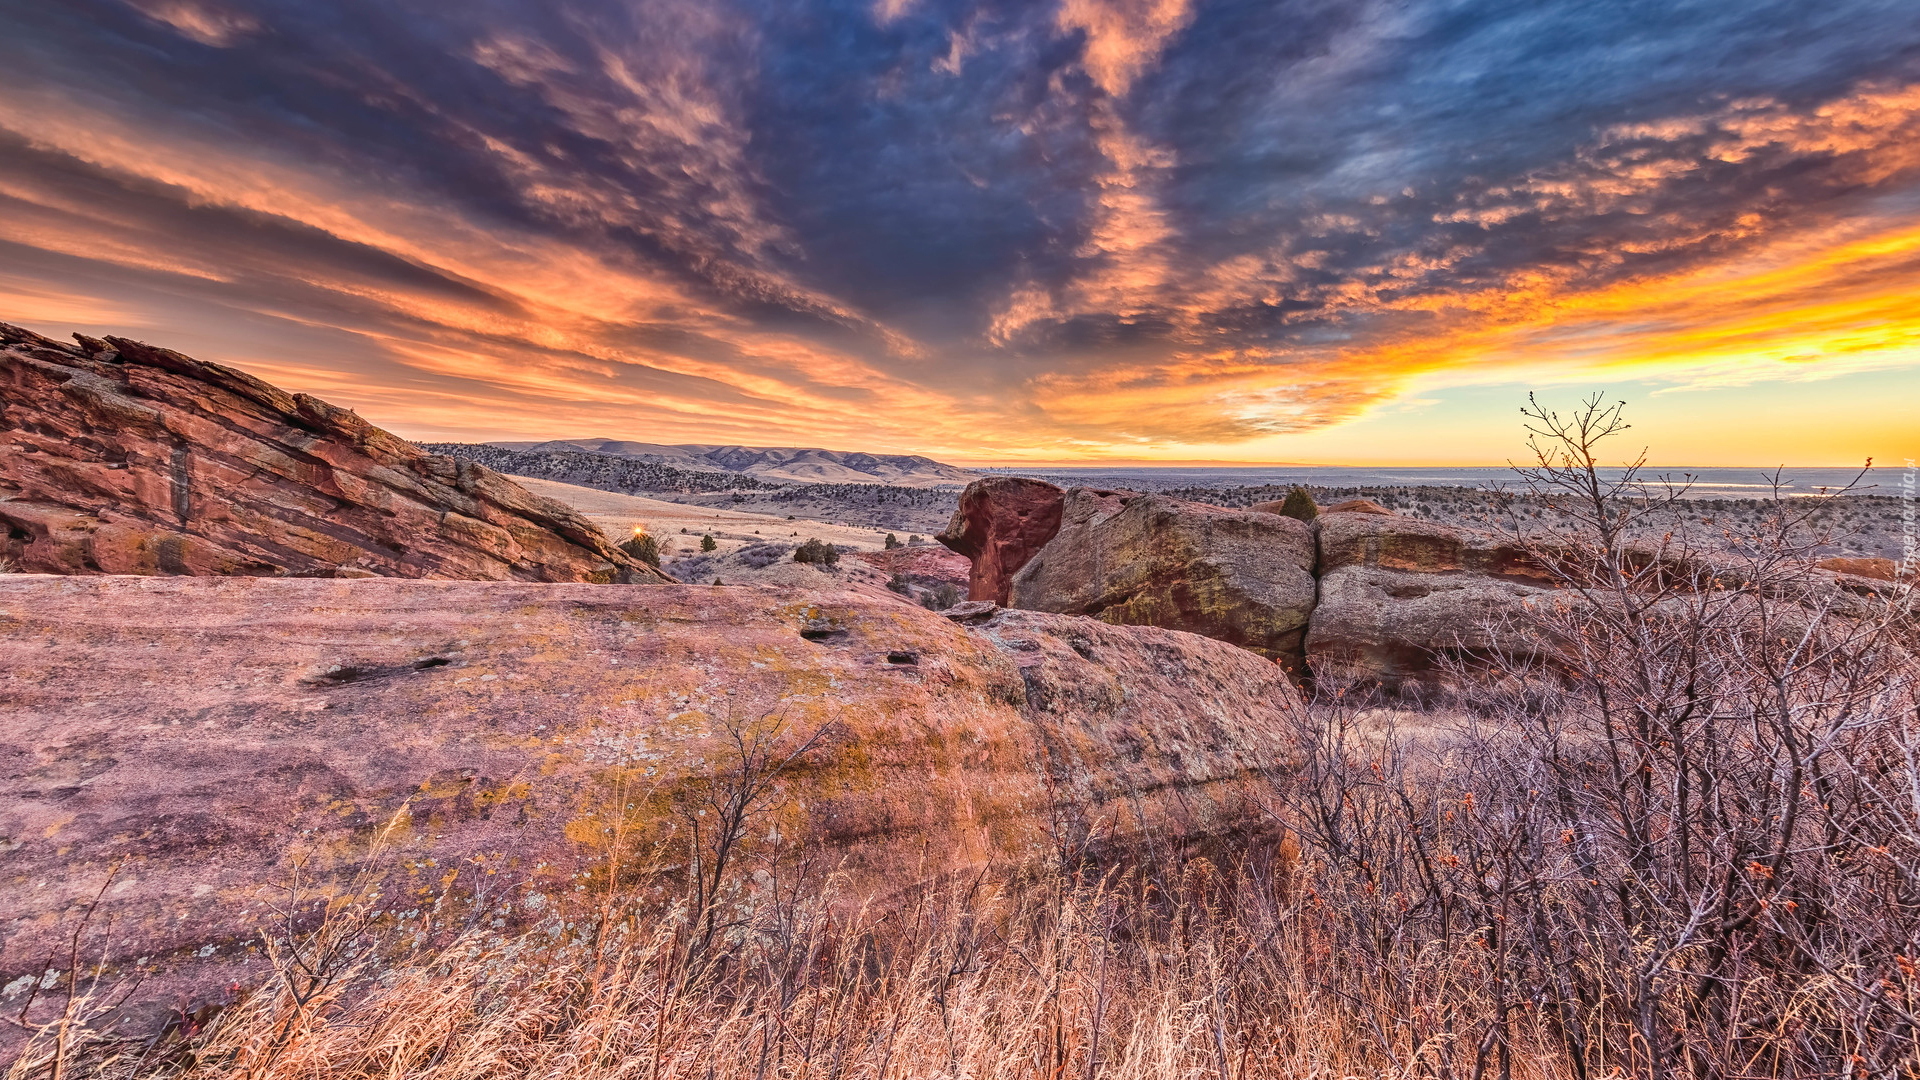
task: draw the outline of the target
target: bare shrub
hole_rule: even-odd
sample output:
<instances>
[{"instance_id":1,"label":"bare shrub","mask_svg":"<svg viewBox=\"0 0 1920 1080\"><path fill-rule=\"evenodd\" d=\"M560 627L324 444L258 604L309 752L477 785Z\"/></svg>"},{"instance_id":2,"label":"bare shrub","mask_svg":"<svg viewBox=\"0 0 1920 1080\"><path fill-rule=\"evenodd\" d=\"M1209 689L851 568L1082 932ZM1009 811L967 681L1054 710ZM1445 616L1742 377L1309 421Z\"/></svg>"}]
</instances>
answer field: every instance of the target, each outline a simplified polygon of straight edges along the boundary
<instances>
[{"instance_id":1,"label":"bare shrub","mask_svg":"<svg viewBox=\"0 0 1920 1080\"><path fill-rule=\"evenodd\" d=\"M792 549L789 545L778 543L761 543L742 548L734 553L734 558L742 564L752 569L760 569L782 560Z\"/></svg>"},{"instance_id":2,"label":"bare shrub","mask_svg":"<svg viewBox=\"0 0 1920 1080\"><path fill-rule=\"evenodd\" d=\"M1512 538L1563 586L1552 600L1500 625L1484 667L1455 666L1467 716L1451 753L1414 768L1403 740L1355 740L1351 707L1323 704L1303 777L1281 811L1329 868L1344 917L1325 926L1334 946L1383 980L1353 993L1398 1006L1389 1016L1449 1045L1459 1068L1507 1074L1517 1053L1548 1037L1573 1076L1767 1076L1910 1075L1915 1066L1914 963L1920 941L1920 728L1917 721L1911 592L1849 593L1812 566L1814 500L1775 499L1752 534L1696 535L1671 510L1685 483L1646 480L1637 461L1610 480L1595 459L1599 443L1625 429L1619 409L1592 398L1570 417L1530 407L1535 461L1519 470L1525 490L1580 527L1536 534L1515 514ZM1416 973L1441 971L1454 983L1401 994ZM1649 537L1645 521L1674 523Z\"/></svg>"}]
</instances>

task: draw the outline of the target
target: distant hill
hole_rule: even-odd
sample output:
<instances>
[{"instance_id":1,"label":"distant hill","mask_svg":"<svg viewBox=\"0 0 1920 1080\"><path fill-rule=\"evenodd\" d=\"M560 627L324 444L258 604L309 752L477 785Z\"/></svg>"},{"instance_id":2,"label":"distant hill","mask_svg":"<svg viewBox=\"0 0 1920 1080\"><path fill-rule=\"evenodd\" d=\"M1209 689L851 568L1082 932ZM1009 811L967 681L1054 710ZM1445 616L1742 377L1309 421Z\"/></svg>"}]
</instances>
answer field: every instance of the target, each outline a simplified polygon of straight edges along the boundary
<instances>
[{"instance_id":1,"label":"distant hill","mask_svg":"<svg viewBox=\"0 0 1920 1080\"><path fill-rule=\"evenodd\" d=\"M628 458L686 470L716 470L774 481L802 483L876 483L903 486L963 485L979 478L979 474L918 455L890 455L808 448L781 448L694 444L656 444L622 440L589 438L540 442L498 442L490 445L526 453L590 453Z\"/></svg>"},{"instance_id":2,"label":"distant hill","mask_svg":"<svg viewBox=\"0 0 1920 1080\"><path fill-rule=\"evenodd\" d=\"M420 445L429 452L474 461L510 476L544 479L607 491L631 494L690 494L786 491L788 484L706 466L682 468L653 459L583 451L562 443L562 449L520 450L492 444L427 443Z\"/></svg>"}]
</instances>

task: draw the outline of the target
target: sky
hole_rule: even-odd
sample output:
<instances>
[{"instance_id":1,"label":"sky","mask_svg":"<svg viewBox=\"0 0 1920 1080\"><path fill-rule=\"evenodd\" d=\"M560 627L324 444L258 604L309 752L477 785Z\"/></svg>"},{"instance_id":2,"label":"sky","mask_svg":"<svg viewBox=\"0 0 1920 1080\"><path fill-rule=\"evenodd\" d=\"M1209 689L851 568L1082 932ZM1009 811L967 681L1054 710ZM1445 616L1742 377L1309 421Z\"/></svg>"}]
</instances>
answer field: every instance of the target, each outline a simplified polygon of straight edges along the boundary
<instances>
[{"instance_id":1,"label":"sky","mask_svg":"<svg viewBox=\"0 0 1920 1080\"><path fill-rule=\"evenodd\" d=\"M859 0L0 0L0 319L47 333L120 333L235 366L348 407L407 438L467 440L585 437L916 452L963 462L1209 461L1436 464L1496 463L1520 452L1525 394L1562 406L1593 390L1623 401L1656 462L1702 465L1841 465L1920 454L1920 10L1914 0Z\"/></svg>"}]
</instances>

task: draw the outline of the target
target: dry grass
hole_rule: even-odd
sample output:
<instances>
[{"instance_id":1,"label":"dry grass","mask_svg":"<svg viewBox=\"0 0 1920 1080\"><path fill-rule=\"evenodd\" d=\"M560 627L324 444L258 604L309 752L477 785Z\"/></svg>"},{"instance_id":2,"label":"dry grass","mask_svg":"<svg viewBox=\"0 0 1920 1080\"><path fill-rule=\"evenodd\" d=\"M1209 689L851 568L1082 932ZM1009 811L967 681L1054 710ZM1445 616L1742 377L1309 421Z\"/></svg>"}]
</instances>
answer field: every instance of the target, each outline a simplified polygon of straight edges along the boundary
<instances>
[{"instance_id":1,"label":"dry grass","mask_svg":"<svg viewBox=\"0 0 1920 1080\"><path fill-rule=\"evenodd\" d=\"M1470 1072L1474 1049L1446 1030L1486 1011L1487 1004L1446 955L1416 946L1408 968L1390 973L1337 954L1320 931L1325 905L1304 879L1292 844L1244 843L1245 864L1229 871L1195 857L1171 880L1137 869L1103 875L1048 873L1002 884L960 883L884 912L843 909L827 887L797 898L773 886L737 912L721 942L701 956L697 920L682 907L649 915L631 908L607 923L551 924L502 938L474 931L330 978L324 993L308 996L309 980L291 977L230 1009L203 1040L124 1050L87 1070L96 1075L278 1078L681 1077L980 1077L1089 1078L1427 1076ZM1561 1076L1550 1040L1532 1038L1514 1075Z\"/></svg>"}]
</instances>

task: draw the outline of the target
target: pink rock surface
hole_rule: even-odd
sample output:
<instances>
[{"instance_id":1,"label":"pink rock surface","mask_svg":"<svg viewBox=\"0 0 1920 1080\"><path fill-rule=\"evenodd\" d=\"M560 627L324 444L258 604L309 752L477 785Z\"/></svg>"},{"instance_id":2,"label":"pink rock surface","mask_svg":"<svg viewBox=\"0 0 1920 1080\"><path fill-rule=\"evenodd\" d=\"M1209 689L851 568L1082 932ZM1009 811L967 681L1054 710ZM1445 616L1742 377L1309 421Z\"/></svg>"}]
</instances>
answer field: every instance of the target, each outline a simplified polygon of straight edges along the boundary
<instances>
[{"instance_id":1,"label":"pink rock surface","mask_svg":"<svg viewBox=\"0 0 1920 1080\"><path fill-rule=\"evenodd\" d=\"M8 535L0 554L24 571L67 574L278 575L282 574L617 582L667 580L651 568L625 555L581 515L474 463L433 455L317 398L287 393L239 371L124 339L87 340L78 348L0 323L0 522Z\"/></svg>"},{"instance_id":2,"label":"pink rock surface","mask_svg":"<svg viewBox=\"0 0 1920 1080\"><path fill-rule=\"evenodd\" d=\"M904 603L786 589L442 581L0 575L0 1010L14 1013L111 876L83 947L114 989L145 973L124 1011L99 1021L134 1029L263 977L258 934L304 860L307 897L337 894L358 871L381 883L386 917L404 920L432 894L481 882L519 881L551 902L603 888L612 853L629 860L670 827L683 800L728 766L727 726L776 717L791 744L819 732L770 821L840 861L856 894L879 897L954 872L1033 859L1069 833L1168 844L1229 831L1250 819L1247 788L1288 761L1297 697L1276 664L1196 635L1029 612L983 611L970 627ZM385 823L396 830L386 854L369 857L371 837Z\"/></svg>"},{"instance_id":3,"label":"pink rock surface","mask_svg":"<svg viewBox=\"0 0 1920 1080\"><path fill-rule=\"evenodd\" d=\"M972 482L962 493L950 524L936 539L944 545L971 560L968 599L1006 605L1013 578L1041 548L1051 541L1060 528L1065 492L1054 485L1031 479L998 476Z\"/></svg>"}]
</instances>

